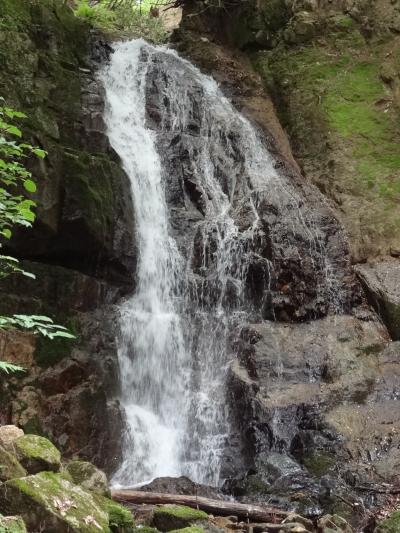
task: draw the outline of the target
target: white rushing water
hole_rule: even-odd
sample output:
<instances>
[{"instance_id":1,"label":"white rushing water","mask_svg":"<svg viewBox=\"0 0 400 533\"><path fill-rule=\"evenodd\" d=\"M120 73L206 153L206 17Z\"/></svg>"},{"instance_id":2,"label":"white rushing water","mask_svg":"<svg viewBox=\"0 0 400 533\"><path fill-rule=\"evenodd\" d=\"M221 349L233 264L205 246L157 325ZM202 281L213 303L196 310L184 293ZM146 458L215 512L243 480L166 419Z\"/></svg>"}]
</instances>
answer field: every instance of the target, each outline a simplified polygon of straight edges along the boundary
<instances>
[{"instance_id":1,"label":"white rushing water","mask_svg":"<svg viewBox=\"0 0 400 533\"><path fill-rule=\"evenodd\" d=\"M125 410L127 421L123 461L113 480L116 485L130 486L162 476L188 475L196 481L217 485L221 480L221 466L230 431L229 414L225 383L231 355L228 348L228 334L249 310L244 288L249 260L249 245L259 232L259 217L253 202L253 191L266 191L298 215L290 218L294 234L299 224L304 226L309 234L309 249L321 249L318 230L304 220L299 207L301 201L278 175L268 152L260 141L254 128L239 114L222 94L215 82L170 50L137 40L117 45L108 66L103 70L102 79L106 93L106 123L111 144L120 157L131 184L134 205L138 255L135 293L120 306L119 358L121 382L121 402ZM162 72L161 109L160 125L161 135L184 135L191 167L188 171L203 197L203 217L196 225L196 237L185 252L177 246L170 225L165 187L169 171L163 165L159 136L147 125L146 108L148 74L158 57L171 59L167 72ZM244 208L240 201L235 205L238 190L247 203L246 228L239 231L232 212ZM194 137L189 134L195 106L200 117L200 126ZM201 253L195 250L195 240L200 242ZM198 99L193 99L193 90L197 92ZM241 149L237 154L238 135Z\"/></svg>"}]
</instances>

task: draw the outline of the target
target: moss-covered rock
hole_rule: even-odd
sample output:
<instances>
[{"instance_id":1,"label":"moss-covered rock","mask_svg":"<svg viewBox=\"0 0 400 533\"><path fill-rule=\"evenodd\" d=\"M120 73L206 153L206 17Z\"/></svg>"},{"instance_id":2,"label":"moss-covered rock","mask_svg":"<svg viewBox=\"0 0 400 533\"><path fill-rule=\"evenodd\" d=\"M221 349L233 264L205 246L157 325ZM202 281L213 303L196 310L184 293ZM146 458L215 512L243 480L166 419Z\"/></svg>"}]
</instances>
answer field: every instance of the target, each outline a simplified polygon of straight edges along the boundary
<instances>
[{"instance_id":1,"label":"moss-covered rock","mask_svg":"<svg viewBox=\"0 0 400 533\"><path fill-rule=\"evenodd\" d=\"M58 449L46 438L35 435L25 435L15 440L15 447L17 455L22 466L26 469L28 473L33 474L43 471L51 471L56 472L60 469L61 461L61 455Z\"/></svg>"},{"instance_id":2,"label":"moss-covered rock","mask_svg":"<svg viewBox=\"0 0 400 533\"><path fill-rule=\"evenodd\" d=\"M109 517L109 526L112 533L134 533L136 529L132 514L128 509L111 500L107 498L102 498L102 508L106 509L108 513Z\"/></svg>"},{"instance_id":3,"label":"moss-covered rock","mask_svg":"<svg viewBox=\"0 0 400 533\"><path fill-rule=\"evenodd\" d=\"M139 525L135 527L134 532L135 533L159 533L159 530L155 528L149 526L143 525Z\"/></svg>"},{"instance_id":4,"label":"moss-covered rock","mask_svg":"<svg viewBox=\"0 0 400 533\"><path fill-rule=\"evenodd\" d=\"M6 482L0 486L0 506L7 513L19 513L26 523L28 530L35 531L44 530L48 533L96 533L101 532L110 533L108 510L102 507L91 493L75 485L64 479L59 475L52 472L43 472L39 474L12 480Z\"/></svg>"},{"instance_id":5,"label":"moss-covered rock","mask_svg":"<svg viewBox=\"0 0 400 533\"><path fill-rule=\"evenodd\" d=\"M392 514L386 519L380 522L375 529L375 533L398 533L400 530L400 510Z\"/></svg>"},{"instance_id":6,"label":"moss-covered rock","mask_svg":"<svg viewBox=\"0 0 400 533\"><path fill-rule=\"evenodd\" d=\"M169 505L164 505L155 510L153 518L153 525L158 529L162 531L170 531L185 528L196 522L203 520L207 520L208 516L205 512L185 506Z\"/></svg>"},{"instance_id":7,"label":"moss-covered rock","mask_svg":"<svg viewBox=\"0 0 400 533\"><path fill-rule=\"evenodd\" d=\"M0 481L5 481L11 479L25 476L27 472L21 465L13 454L4 449L1 445L0 447Z\"/></svg>"},{"instance_id":8,"label":"moss-covered rock","mask_svg":"<svg viewBox=\"0 0 400 533\"><path fill-rule=\"evenodd\" d=\"M0 516L0 533L27 533L26 527L24 522L22 518L17 516L12 516L4 517Z\"/></svg>"},{"instance_id":9,"label":"moss-covered rock","mask_svg":"<svg viewBox=\"0 0 400 533\"><path fill-rule=\"evenodd\" d=\"M80 485L86 489L104 496L110 496L110 491L108 485L107 475L89 462L76 460L69 462L66 466L66 470L70 475L74 483Z\"/></svg>"}]
</instances>

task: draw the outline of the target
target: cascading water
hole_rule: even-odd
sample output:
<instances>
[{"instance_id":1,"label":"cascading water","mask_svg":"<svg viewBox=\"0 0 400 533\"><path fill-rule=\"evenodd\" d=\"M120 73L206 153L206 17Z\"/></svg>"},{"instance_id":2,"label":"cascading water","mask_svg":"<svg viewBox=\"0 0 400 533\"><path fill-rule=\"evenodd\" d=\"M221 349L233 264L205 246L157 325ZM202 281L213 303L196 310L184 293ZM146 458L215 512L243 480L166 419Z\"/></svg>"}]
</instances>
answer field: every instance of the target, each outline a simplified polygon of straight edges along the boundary
<instances>
[{"instance_id":1,"label":"cascading water","mask_svg":"<svg viewBox=\"0 0 400 533\"><path fill-rule=\"evenodd\" d=\"M117 45L110 61L102 74L107 103L105 116L110 142L120 157L131 184L135 215L138 255L135 293L120 306L119 358L121 381L121 401L126 413L127 427L122 465L114 477L114 484L129 486L161 476L187 475L196 481L216 485L221 481L224 455L230 436L230 414L226 383L232 352L229 348L229 335L238 324L259 313L270 293L274 258L263 252L274 239L274 232L267 238L259 206L275 215L278 210L282 215L275 225L287 224L283 247L292 262L306 255L324 278L320 288L327 300L340 294L334 265L330 264L323 232L304 206L304 199L274 167L274 162L252 125L223 96L215 82L172 51L137 40ZM254 262L262 271L256 296L250 294L249 281L254 275Z\"/></svg>"}]
</instances>

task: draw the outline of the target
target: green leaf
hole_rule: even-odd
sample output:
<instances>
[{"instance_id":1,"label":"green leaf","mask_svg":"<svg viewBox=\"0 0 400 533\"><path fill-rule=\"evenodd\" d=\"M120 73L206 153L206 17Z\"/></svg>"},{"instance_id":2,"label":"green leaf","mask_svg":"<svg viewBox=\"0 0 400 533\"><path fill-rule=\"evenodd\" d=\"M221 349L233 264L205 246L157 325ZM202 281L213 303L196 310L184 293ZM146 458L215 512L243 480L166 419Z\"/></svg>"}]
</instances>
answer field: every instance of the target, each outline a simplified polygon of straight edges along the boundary
<instances>
[{"instance_id":1,"label":"green leaf","mask_svg":"<svg viewBox=\"0 0 400 533\"><path fill-rule=\"evenodd\" d=\"M75 335L72 334L68 332L62 331L56 331L55 333L51 332L49 333L49 337L52 339L58 337L62 337L72 339L76 338Z\"/></svg>"},{"instance_id":2,"label":"green leaf","mask_svg":"<svg viewBox=\"0 0 400 533\"><path fill-rule=\"evenodd\" d=\"M8 374L11 373L21 372L25 371L25 369L19 366L9 363L2 361L0 361L0 371L3 371Z\"/></svg>"},{"instance_id":3,"label":"green leaf","mask_svg":"<svg viewBox=\"0 0 400 533\"><path fill-rule=\"evenodd\" d=\"M8 125L6 129L7 132L13 135L20 137L22 137L22 133L20 129L15 126L12 125Z\"/></svg>"},{"instance_id":4,"label":"green leaf","mask_svg":"<svg viewBox=\"0 0 400 533\"><path fill-rule=\"evenodd\" d=\"M32 193L36 192L37 188L35 182L32 180L28 179L24 181L24 187L28 192Z\"/></svg>"},{"instance_id":5,"label":"green leaf","mask_svg":"<svg viewBox=\"0 0 400 533\"><path fill-rule=\"evenodd\" d=\"M38 148L34 148L33 151L34 154L42 159L46 157L47 153L45 150Z\"/></svg>"},{"instance_id":6,"label":"green leaf","mask_svg":"<svg viewBox=\"0 0 400 533\"><path fill-rule=\"evenodd\" d=\"M12 234L11 230L7 228L3 230L2 229L2 233L5 238L10 239Z\"/></svg>"}]
</instances>

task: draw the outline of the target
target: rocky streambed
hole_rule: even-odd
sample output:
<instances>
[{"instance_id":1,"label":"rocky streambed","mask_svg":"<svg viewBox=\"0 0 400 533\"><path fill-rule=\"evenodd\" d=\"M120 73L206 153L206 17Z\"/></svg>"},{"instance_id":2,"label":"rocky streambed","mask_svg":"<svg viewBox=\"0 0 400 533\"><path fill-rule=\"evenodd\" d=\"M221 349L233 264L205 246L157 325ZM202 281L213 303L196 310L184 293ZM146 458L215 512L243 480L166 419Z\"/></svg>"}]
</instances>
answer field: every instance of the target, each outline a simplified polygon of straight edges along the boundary
<instances>
[{"instance_id":1,"label":"rocky streambed","mask_svg":"<svg viewBox=\"0 0 400 533\"><path fill-rule=\"evenodd\" d=\"M141 496L144 503L131 503L129 496L134 493L127 491L113 491L113 497L125 503L125 507L109 498L111 494L106 475L90 463L79 460L64 460L58 450L48 439L32 434L26 434L15 426L0 426L0 510L0 528L5 533L43 532L50 533L96 532L113 533L161 533L179 531L183 533L267 533L271 532L314 533L352 533L353 529L341 515L326 515L311 519L298 514L274 509L267 502L263 506L237 505L230 499L228 503L221 493L208 487L195 484L186 478L173 478L159 479L135 494ZM368 531L379 533L389 533L397 531L399 513L395 513L376 525L371 519ZM182 499L182 491L187 499L192 494L190 506L177 503L152 505L157 498L172 501ZM212 503L215 509L212 514L203 511L204 502ZM174 495L149 491L173 491ZM229 514L229 509L235 509L235 504L238 515ZM254 520L263 516L269 521Z\"/></svg>"}]
</instances>

